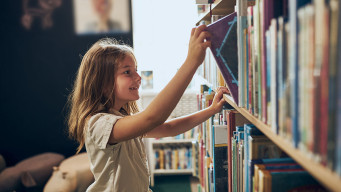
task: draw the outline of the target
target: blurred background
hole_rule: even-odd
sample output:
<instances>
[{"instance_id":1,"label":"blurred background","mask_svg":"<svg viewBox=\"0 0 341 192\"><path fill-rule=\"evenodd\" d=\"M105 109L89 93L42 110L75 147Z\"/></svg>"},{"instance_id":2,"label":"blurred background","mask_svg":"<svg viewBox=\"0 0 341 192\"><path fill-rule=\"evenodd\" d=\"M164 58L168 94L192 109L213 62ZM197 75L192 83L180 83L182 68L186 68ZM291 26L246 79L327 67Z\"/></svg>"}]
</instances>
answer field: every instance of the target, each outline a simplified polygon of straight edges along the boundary
<instances>
[{"instance_id":1,"label":"blurred background","mask_svg":"<svg viewBox=\"0 0 341 192\"><path fill-rule=\"evenodd\" d=\"M102 15L96 11L93 3L89 0L4 0L1 6L1 75L1 91L0 98L1 106L0 115L1 119L0 152L6 161L8 167L28 157L45 152L53 152L60 153L68 157L75 154L77 143L68 138L67 127L65 120L67 112L66 105L67 98L72 86L81 58L94 42L103 37L112 37L122 41L134 47L138 61L139 71L153 71L153 86L150 91L158 92L169 81L186 57L190 31L195 24L196 8L194 2L177 0L172 1L158 0L133 1L125 0L110 1L110 9L96 8ZM108 10L114 13L118 6L122 13L106 16L113 20L111 25L100 29L100 19L105 19L104 11ZM88 19L97 24L85 24ZM115 27L117 23L122 27Z\"/></svg>"}]
</instances>

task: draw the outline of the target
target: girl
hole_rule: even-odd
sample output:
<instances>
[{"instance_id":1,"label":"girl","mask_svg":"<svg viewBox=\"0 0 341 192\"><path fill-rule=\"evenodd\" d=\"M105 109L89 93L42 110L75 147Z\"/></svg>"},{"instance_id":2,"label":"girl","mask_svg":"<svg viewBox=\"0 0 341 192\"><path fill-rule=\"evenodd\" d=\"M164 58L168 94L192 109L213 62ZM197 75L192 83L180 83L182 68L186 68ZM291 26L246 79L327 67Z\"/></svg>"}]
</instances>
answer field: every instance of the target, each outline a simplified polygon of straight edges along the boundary
<instances>
[{"instance_id":1,"label":"girl","mask_svg":"<svg viewBox=\"0 0 341 192\"><path fill-rule=\"evenodd\" d=\"M70 135L79 142L78 153L85 144L90 162L90 167L95 179L94 183L86 191L149 191L149 172L146 155L143 146L142 137L162 137L178 135L196 126L221 110L225 102L221 95L228 92L226 88L219 88L211 106L203 110L190 115L165 122L180 99L198 67L204 60L206 48L210 46L209 33L205 31L206 26L202 25L191 30L188 54L184 63L169 83L155 98L144 111L138 112L136 102L139 98L138 90L141 83L141 78L137 72L137 65L132 49L125 45L120 45L109 39L101 40L94 44L83 57L70 99L71 109L68 121Z\"/></svg>"}]
</instances>

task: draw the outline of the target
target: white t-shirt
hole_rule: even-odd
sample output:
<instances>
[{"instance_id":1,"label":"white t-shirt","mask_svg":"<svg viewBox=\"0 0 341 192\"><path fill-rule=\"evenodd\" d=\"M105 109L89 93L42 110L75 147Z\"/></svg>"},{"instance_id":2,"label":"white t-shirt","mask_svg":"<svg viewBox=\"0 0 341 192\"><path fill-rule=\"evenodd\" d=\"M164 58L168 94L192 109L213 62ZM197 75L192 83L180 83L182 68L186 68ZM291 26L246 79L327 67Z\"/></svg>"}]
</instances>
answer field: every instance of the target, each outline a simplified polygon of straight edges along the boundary
<instances>
[{"instance_id":1,"label":"white t-shirt","mask_svg":"<svg viewBox=\"0 0 341 192\"><path fill-rule=\"evenodd\" d=\"M123 117L107 113L98 113L90 118L87 125L87 131L85 137L85 144L88 156L90 160L90 168L94 176L95 180L93 184L91 184L87 190L89 192L97 192L101 191L114 192L122 192L126 191L131 192L135 192L139 191L144 192L149 191L149 179L150 175L144 146L141 138L136 138L113 145L107 144L113 127L117 120Z\"/></svg>"}]
</instances>

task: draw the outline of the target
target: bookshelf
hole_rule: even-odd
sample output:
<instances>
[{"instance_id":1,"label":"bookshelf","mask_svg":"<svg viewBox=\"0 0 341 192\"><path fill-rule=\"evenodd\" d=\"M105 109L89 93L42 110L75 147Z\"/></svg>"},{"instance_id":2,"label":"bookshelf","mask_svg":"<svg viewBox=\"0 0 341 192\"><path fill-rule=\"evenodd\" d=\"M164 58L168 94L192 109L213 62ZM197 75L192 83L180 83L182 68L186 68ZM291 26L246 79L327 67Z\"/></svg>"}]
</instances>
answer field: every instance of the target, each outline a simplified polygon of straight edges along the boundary
<instances>
[{"instance_id":1,"label":"bookshelf","mask_svg":"<svg viewBox=\"0 0 341 192\"><path fill-rule=\"evenodd\" d=\"M308 153L301 148L294 146L293 141L290 141L280 135L275 133L274 129L271 125L271 121L266 123L265 116L257 117L250 113L246 106L246 100L242 103L236 104L232 97L228 95L224 95L224 98L227 102L230 105L236 110L251 123L257 127L261 132L286 153L299 164L320 183L327 189L331 191L341 191L341 178L339 174L334 170L326 166L321 163L319 158L316 158L316 154L312 154L310 150ZM212 15L227 15L231 13L235 10L236 1L222 0L220 1L216 1L211 5L212 9ZM210 15L209 10L203 14L199 14L197 25L203 21L210 21ZM309 2L312 4L317 5L316 1L317 2L324 2L317 0L313 0ZM295 0L287 0L287 2L295 3ZM260 0L258 0L253 2L266 2L261 0ZM271 116L267 116L268 120L273 118ZM298 56L303 53L297 52ZM210 82L213 86L215 83ZM260 36L264 34L262 34L256 34ZM336 47L334 47L335 49L330 51L335 51ZM311 130L309 126L308 131ZM335 3L336 1L330 1ZM300 17L299 13L297 17ZM339 45L338 50L341 46ZM261 47L256 47L257 49ZM262 63L258 63L259 65ZM269 36L270 38L270 31ZM340 25L339 28L340 31Z\"/></svg>"},{"instance_id":2,"label":"bookshelf","mask_svg":"<svg viewBox=\"0 0 341 192\"><path fill-rule=\"evenodd\" d=\"M233 12L234 11L234 7L236 3L236 1L234 0L215 0L213 4L211 5L212 15L226 15ZM198 25L199 25L200 21L204 20L205 21L210 21L210 10L208 9L203 13L199 14L199 18L197 23L195 24Z\"/></svg>"},{"instance_id":3,"label":"bookshelf","mask_svg":"<svg viewBox=\"0 0 341 192\"><path fill-rule=\"evenodd\" d=\"M172 151L176 149L184 149L182 148L192 149L193 145L194 139L181 139L168 138L164 139L149 139L148 143L148 147L150 163L151 185L152 186L154 186L154 176L175 175L195 175L195 166L193 166L195 162L195 156L192 154L190 154L190 159L187 161L190 161L190 167L182 169L174 169L174 167L172 167L168 168L164 167L161 169L157 169L155 168L156 162L155 151L162 149L168 148ZM179 158L177 161L180 161L180 159L185 157L177 157ZM164 157L165 159L167 155L165 153ZM174 159L169 160L171 161L175 161ZM179 156L181 155L179 152ZM170 162L171 164L174 162ZM166 159L165 162L166 164Z\"/></svg>"},{"instance_id":4,"label":"bookshelf","mask_svg":"<svg viewBox=\"0 0 341 192\"><path fill-rule=\"evenodd\" d=\"M326 187L332 191L339 191L341 188L341 178L334 172L318 163L313 159L308 157L308 156L298 149L293 147L291 143L280 136L274 133L271 129L271 127L252 115L244 108L238 107L231 96L227 95L224 95L224 99L235 109L245 117L260 130L270 139L284 151L296 161L301 165L319 181Z\"/></svg>"},{"instance_id":5,"label":"bookshelf","mask_svg":"<svg viewBox=\"0 0 341 192\"><path fill-rule=\"evenodd\" d=\"M155 150L165 149L165 148L173 150L182 149L184 148L193 150L193 146L195 145L195 138L197 134L197 127L182 134L172 137L160 138L162 139L146 138L144 140L147 151L150 170L151 180L151 186L154 186L154 176L177 175L195 175L196 173L194 164L196 160L196 156L192 153L190 157L188 157L190 160L190 168L181 169L172 167L167 167L167 169L165 165L162 169L156 169L155 166L157 160L155 154ZM181 98L179 102L171 114L169 118L170 119L193 113L198 110L197 103L197 91L191 90L186 90L184 94ZM141 95L140 108L146 108L155 97L159 93L154 91L144 91ZM162 155L165 163L166 154ZM173 154L169 156L174 156Z\"/></svg>"}]
</instances>

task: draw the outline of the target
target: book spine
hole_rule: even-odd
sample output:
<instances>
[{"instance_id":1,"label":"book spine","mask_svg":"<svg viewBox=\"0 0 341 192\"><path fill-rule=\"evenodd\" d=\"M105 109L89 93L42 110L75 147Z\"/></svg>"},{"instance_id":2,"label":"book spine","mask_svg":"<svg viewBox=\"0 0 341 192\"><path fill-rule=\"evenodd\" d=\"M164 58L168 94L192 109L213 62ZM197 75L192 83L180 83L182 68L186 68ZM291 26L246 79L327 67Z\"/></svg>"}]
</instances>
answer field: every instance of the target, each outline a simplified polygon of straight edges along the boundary
<instances>
[{"instance_id":1,"label":"book spine","mask_svg":"<svg viewBox=\"0 0 341 192\"><path fill-rule=\"evenodd\" d=\"M336 171L341 177L341 54L338 54L337 55L337 81L336 79L337 85L337 110L336 114L337 120L336 124L337 126L337 145L336 143L337 151L337 156L336 160L337 164L336 167ZM338 37L340 37L341 35L341 4L339 1L338 8ZM338 38L338 42L337 49L338 53L340 53L341 49L341 38Z\"/></svg>"}]
</instances>

